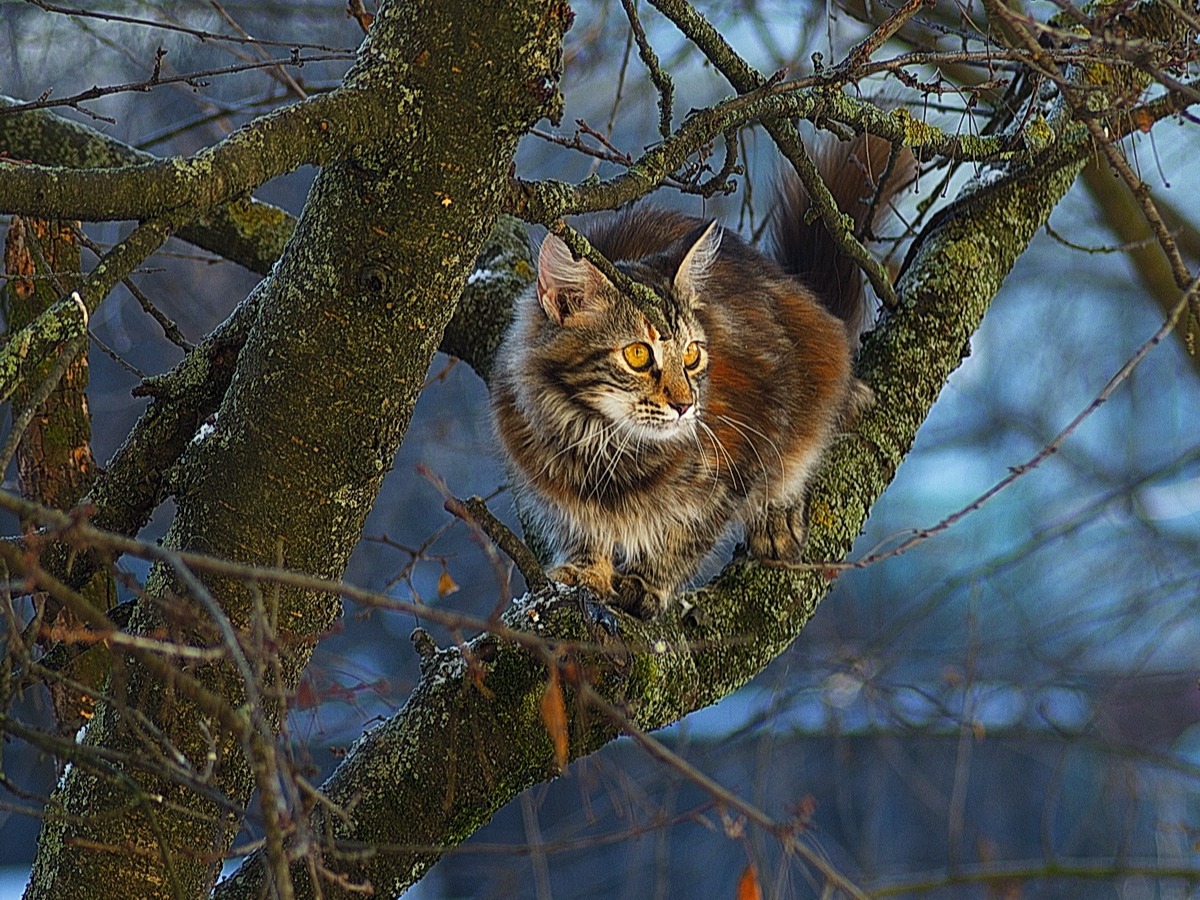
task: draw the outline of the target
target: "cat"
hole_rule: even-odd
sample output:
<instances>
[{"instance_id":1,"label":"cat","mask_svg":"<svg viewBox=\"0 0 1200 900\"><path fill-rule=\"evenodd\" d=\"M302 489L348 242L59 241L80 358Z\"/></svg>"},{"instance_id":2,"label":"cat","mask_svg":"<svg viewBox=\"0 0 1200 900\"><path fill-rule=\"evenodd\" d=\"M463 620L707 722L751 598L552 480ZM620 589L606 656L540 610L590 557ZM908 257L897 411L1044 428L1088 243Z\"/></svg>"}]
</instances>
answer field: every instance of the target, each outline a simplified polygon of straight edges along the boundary
<instances>
[{"instance_id":1,"label":"cat","mask_svg":"<svg viewBox=\"0 0 1200 900\"><path fill-rule=\"evenodd\" d=\"M860 277L853 262L841 257L820 220L806 224L807 196L795 181L784 186L774 226L775 255L769 257L711 221L639 204L599 220L583 231L592 245L626 275L654 289L665 300L670 331L660 330L596 268L551 234L540 245L536 284L519 302L514 321L498 351L491 392L493 418L515 501L554 554L549 577L563 584L585 586L608 602L646 620L661 613L732 526L741 523L748 551L759 560L781 564L798 562L807 532L804 498L806 486L839 427L871 394L852 374L852 353L865 308ZM890 146L881 140L858 138L825 155L820 165L842 209L861 227L873 189L869 172L881 173ZM902 175L883 188L884 202L898 189Z\"/></svg>"}]
</instances>

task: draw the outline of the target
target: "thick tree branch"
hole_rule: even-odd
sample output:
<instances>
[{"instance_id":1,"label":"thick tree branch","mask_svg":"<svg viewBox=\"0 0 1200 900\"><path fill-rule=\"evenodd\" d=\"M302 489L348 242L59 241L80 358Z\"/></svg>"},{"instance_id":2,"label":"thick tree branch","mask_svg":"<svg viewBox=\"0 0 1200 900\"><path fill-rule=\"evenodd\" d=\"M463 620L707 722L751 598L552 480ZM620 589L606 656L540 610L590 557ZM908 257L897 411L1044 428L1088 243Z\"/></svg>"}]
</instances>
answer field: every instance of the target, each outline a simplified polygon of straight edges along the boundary
<instances>
[{"instance_id":1,"label":"thick tree branch","mask_svg":"<svg viewBox=\"0 0 1200 900\"><path fill-rule=\"evenodd\" d=\"M160 158L132 147L95 130L43 110L10 115L0 114L0 149L7 149L11 157L34 162L49 167L81 168L112 168L163 162ZM240 197L204 212L194 221L180 228L178 237L264 275L279 257L295 226L295 219L284 210L247 197ZM0 96L0 111L20 105L16 99Z\"/></svg>"},{"instance_id":2,"label":"thick tree branch","mask_svg":"<svg viewBox=\"0 0 1200 900\"><path fill-rule=\"evenodd\" d=\"M365 142L380 128L390 128L397 136L411 127L412 94L402 94L393 105L382 104L375 93L343 88L274 111L253 121L216 144L187 159L166 159L109 169L68 169L0 160L0 211L57 216L92 221L150 218L187 205L201 212L248 194L269 180L305 165L322 165L329 161L354 159Z\"/></svg>"}]
</instances>

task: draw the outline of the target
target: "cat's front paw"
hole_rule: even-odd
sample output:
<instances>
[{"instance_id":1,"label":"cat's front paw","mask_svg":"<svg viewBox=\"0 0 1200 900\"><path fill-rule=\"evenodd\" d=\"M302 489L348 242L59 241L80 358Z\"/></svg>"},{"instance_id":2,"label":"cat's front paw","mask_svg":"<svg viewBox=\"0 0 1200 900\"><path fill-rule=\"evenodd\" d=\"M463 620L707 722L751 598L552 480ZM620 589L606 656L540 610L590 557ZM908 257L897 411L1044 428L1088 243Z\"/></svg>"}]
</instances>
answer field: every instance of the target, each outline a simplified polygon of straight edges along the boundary
<instances>
[{"instance_id":1,"label":"cat's front paw","mask_svg":"<svg viewBox=\"0 0 1200 900\"><path fill-rule=\"evenodd\" d=\"M602 599L609 597L614 592L613 583L613 573L611 564L593 563L583 565L568 563L556 567L548 572L549 579L567 586L580 586L588 589Z\"/></svg>"},{"instance_id":2,"label":"cat's front paw","mask_svg":"<svg viewBox=\"0 0 1200 900\"><path fill-rule=\"evenodd\" d=\"M799 562L807 536L807 519L805 505L799 504L791 507L770 506L763 513L746 524L746 542L752 556L763 562L791 564Z\"/></svg>"},{"instance_id":3,"label":"cat's front paw","mask_svg":"<svg viewBox=\"0 0 1200 900\"><path fill-rule=\"evenodd\" d=\"M627 574L615 574L612 579L613 592L614 596L613 601L615 605L642 620L650 620L664 612L670 600L670 592L653 587L640 576Z\"/></svg>"}]
</instances>

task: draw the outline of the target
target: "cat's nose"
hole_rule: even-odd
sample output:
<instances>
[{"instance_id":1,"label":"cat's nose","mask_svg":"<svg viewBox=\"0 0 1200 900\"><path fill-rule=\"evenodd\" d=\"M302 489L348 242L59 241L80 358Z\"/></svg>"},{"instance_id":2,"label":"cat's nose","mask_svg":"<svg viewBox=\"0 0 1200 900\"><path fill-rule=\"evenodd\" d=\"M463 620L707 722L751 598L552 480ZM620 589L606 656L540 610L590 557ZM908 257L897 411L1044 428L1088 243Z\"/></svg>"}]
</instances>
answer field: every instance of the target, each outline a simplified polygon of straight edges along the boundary
<instances>
[{"instance_id":1,"label":"cat's nose","mask_svg":"<svg viewBox=\"0 0 1200 900\"><path fill-rule=\"evenodd\" d=\"M669 402L669 406L676 411L679 417L682 418L693 405L691 402Z\"/></svg>"}]
</instances>

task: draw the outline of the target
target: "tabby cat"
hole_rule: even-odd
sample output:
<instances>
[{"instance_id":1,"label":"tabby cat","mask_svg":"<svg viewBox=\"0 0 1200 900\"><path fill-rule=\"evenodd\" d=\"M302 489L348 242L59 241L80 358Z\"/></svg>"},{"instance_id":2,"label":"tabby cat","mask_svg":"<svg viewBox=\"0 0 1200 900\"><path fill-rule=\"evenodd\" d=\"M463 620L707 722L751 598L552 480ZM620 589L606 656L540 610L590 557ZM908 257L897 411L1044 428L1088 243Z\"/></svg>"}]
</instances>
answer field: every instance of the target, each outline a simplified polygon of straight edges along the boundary
<instances>
[{"instance_id":1,"label":"tabby cat","mask_svg":"<svg viewBox=\"0 0 1200 900\"><path fill-rule=\"evenodd\" d=\"M551 579L585 587L643 619L659 614L733 524L743 525L748 550L761 561L797 562L806 536L804 488L842 420L871 392L851 375L852 341L857 339L864 306L860 277L852 262L840 257L820 220L806 225L807 197L797 185L785 190L775 224L775 258L766 256L712 222L646 206L628 208L585 229L589 241L622 272L664 297L669 331L660 330L590 262L574 259L564 242L549 234L540 247L536 286L520 301L515 320L499 351L492 389L493 414L516 502L554 551ZM841 208L859 224L867 217L872 173L881 172L889 145L858 139L825 156L822 168Z\"/></svg>"}]
</instances>

